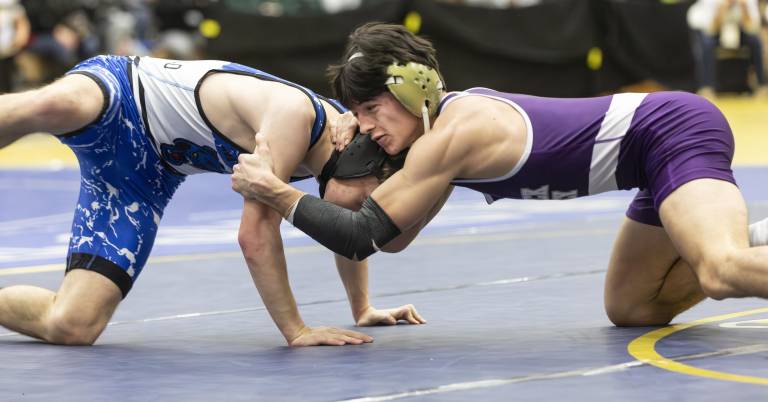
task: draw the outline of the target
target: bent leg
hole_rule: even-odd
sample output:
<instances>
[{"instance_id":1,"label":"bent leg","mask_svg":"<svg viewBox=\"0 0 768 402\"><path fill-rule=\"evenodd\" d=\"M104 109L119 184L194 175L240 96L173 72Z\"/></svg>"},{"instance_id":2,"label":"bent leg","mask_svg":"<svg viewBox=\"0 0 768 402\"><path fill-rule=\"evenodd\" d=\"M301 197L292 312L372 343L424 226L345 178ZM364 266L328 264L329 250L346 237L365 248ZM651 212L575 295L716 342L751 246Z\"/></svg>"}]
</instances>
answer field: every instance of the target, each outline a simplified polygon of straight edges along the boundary
<instances>
[{"instance_id":1,"label":"bent leg","mask_svg":"<svg viewBox=\"0 0 768 402\"><path fill-rule=\"evenodd\" d=\"M733 184L725 181L712 179L699 179L687 183L678 188L663 201L660 208L660 216L673 244L683 258L689 263L696 274L703 291L707 296L718 299L749 296L768 297L768 246L749 247L747 224L747 212L745 203L737 187Z\"/></svg>"},{"instance_id":2,"label":"bent leg","mask_svg":"<svg viewBox=\"0 0 768 402\"><path fill-rule=\"evenodd\" d=\"M111 281L98 273L79 269L75 269L66 275L58 293L32 286L16 286L0 289L0 324L8 329L55 344L72 345L91 345L104 329L122 298L119 288Z\"/></svg>"},{"instance_id":3,"label":"bent leg","mask_svg":"<svg viewBox=\"0 0 768 402\"><path fill-rule=\"evenodd\" d=\"M78 74L72 74L64 77L51 84L41 88L20 93L0 95L0 148L4 147L27 134L38 132L61 134L77 130L95 121L99 116L104 104L104 94L98 84L91 78Z\"/></svg>"},{"instance_id":4,"label":"bent leg","mask_svg":"<svg viewBox=\"0 0 768 402\"><path fill-rule=\"evenodd\" d=\"M644 224L627 218L621 228L614 245L606 278L604 299L607 315L614 324L620 326L634 326L663 325L668 323L678 314L688 309L705 298L697 280L689 265L681 259L663 227Z\"/></svg>"}]
</instances>

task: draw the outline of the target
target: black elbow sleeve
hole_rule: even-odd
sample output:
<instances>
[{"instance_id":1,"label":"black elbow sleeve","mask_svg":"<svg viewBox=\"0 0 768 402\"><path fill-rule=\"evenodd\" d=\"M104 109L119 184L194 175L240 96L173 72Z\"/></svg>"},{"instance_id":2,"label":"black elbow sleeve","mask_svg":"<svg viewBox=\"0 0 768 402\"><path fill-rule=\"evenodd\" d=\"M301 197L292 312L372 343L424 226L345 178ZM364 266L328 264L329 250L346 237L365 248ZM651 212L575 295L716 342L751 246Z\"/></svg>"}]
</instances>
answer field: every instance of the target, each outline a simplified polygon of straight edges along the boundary
<instances>
[{"instance_id":1,"label":"black elbow sleeve","mask_svg":"<svg viewBox=\"0 0 768 402\"><path fill-rule=\"evenodd\" d=\"M305 195L299 201L294 212L293 225L329 249L347 258L357 260L365 259L401 233L399 229L386 214L380 206L370 197L364 201L360 210L356 212L352 211L310 195Z\"/></svg>"}]
</instances>

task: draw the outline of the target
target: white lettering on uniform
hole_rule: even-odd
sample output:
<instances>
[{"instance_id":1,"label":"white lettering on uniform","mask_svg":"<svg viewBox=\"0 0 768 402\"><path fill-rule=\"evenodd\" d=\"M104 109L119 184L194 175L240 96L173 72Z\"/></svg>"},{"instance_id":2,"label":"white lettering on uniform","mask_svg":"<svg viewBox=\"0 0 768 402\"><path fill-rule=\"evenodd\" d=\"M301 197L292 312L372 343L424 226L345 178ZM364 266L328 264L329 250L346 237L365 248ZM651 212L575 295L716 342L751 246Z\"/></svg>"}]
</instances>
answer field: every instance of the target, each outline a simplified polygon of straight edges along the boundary
<instances>
[{"instance_id":1,"label":"white lettering on uniform","mask_svg":"<svg viewBox=\"0 0 768 402\"><path fill-rule=\"evenodd\" d=\"M549 199L549 185L545 185L535 189L525 188L521 188L520 192L522 199L533 199L544 200Z\"/></svg>"},{"instance_id":2,"label":"white lettering on uniform","mask_svg":"<svg viewBox=\"0 0 768 402\"><path fill-rule=\"evenodd\" d=\"M520 192L521 196L521 199L542 200L561 200L577 198L578 196L578 191L577 189L565 191L552 190L550 193L550 185L544 185L535 189L527 188L521 188Z\"/></svg>"}]
</instances>

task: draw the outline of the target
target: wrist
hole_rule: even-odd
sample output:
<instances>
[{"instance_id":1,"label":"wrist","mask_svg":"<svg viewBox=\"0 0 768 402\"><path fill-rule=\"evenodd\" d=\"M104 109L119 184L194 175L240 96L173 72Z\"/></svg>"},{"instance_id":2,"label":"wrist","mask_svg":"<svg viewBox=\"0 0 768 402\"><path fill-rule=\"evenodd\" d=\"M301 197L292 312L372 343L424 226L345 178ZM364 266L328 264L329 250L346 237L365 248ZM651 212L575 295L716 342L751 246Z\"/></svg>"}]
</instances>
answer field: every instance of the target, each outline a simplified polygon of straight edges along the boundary
<instances>
[{"instance_id":1,"label":"wrist","mask_svg":"<svg viewBox=\"0 0 768 402\"><path fill-rule=\"evenodd\" d=\"M280 213L283 218L288 218L289 214L294 210L299 201L305 194L305 193L298 190L286 183L280 182L281 184L276 188L274 202L272 206Z\"/></svg>"},{"instance_id":2,"label":"wrist","mask_svg":"<svg viewBox=\"0 0 768 402\"><path fill-rule=\"evenodd\" d=\"M352 310L353 318L355 322L358 322L363 315L373 307L371 306L366 302L365 304L362 304L358 306L352 306Z\"/></svg>"},{"instance_id":3,"label":"wrist","mask_svg":"<svg viewBox=\"0 0 768 402\"><path fill-rule=\"evenodd\" d=\"M289 345L293 344L295 340L299 338L303 335L310 331L310 328L302 323L301 326L296 327L290 330L283 331L283 335Z\"/></svg>"}]
</instances>

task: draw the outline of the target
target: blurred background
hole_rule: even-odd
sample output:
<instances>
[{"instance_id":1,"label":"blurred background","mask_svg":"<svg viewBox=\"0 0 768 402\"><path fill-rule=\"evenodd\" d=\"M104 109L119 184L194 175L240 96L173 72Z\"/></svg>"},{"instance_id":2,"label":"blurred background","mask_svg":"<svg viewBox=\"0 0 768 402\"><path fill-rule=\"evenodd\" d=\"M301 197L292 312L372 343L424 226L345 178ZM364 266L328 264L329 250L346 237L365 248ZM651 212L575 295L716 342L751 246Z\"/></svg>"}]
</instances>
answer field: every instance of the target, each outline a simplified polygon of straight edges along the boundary
<instances>
[{"instance_id":1,"label":"blurred background","mask_svg":"<svg viewBox=\"0 0 768 402\"><path fill-rule=\"evenodd\" d=\"M719 92L734 93L760 92L764 82L765 0L303 0L0 0L0 53L4 60L4 91L39 85L59 76L78 61L97 54L153 55L180 59L215 58L243 63L292 80L329 96L324 76L325 66L339 58L347 35L357 26L370 20L402 23L412 30L430 38L436 45L449 89L486 86L505 91L568 97L597 95L639 85L647 90L662 89L702 90L708 95Z\"/></svg>"},{"instance_id":2,"label":"blurred background","mask_svg":"<svg viewBox=\"0 0 768 402\"><path fill-rule=\"evenodd\" d=\"M768 8L763 0L179 0L0 0L0 93L39 86L63 74L78 61L99 54L151 55L178 59L221 59L246 64L304 85L324 95L331 95L324 74L326 65L339 61L347 35L363 22L376 21L399 23L434 41L449 91L484 85L498 90L545 96L578 97L632 91L681 90L697 92L713 100L725 111L738 137L751 137L760 142L768 123L768 91L765 84L765 68ZM768 160L760 151L768 147L768 141L737 148L737 163L761 163ZM10 163L0 151L0 164ZM745 159L746 151L756 155Z\"/></svg>"}]
</instances>

